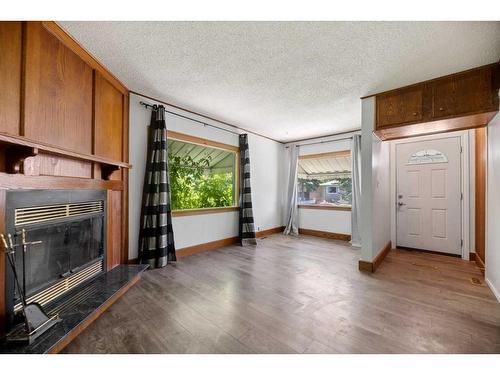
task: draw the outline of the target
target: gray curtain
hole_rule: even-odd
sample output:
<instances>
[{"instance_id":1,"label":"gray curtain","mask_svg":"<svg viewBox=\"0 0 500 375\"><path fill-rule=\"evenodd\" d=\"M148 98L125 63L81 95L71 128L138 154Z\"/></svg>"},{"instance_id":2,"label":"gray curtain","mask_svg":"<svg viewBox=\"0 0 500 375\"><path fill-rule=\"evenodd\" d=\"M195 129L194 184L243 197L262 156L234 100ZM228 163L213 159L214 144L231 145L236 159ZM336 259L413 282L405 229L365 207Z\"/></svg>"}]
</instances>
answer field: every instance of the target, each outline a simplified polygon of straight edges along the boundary
<instances>
[{"instance_id":1,"label":"gray curtain","mask_svg":"<svg viewBox=\"0 0 500 375\"><path fill-rule=\"evenodd\" d=\"M298 235L298 214L297 191L297 176L298 158L299 148L295 145L291 145L285 149L286 153L286 167L288 171L285 202L285 215L284 219L285 225L285 229L283 233L286 235Z\"/></svg>"},{"instance_id":2,"label":"gray curtain","mask_svg":"<svg viewBox=\"0 0 500 375\"><path fill-rule=\"evenodd\" d=\"M248 141L248 135L246 134L239 135L240 159L240 203L239 226L239 237L241 246L248 245L256 245L256 239L253 214L250 178L250 161Z\"/></svg>"},{"instance_id":3,"label":"gray curtain","mask_svg":"<svg viewBox=\"0 0 500 375\"><path fill-rule=\"evenodd\" d=\"M351 246L361 247L360 222L361 224L361 151L361 135L355 134L352 139L351 151L352 167L352 198L351 221Z\"/></svg>"},{"instance_id":4,"label":"gray curtain","mask_svg":"<svg viewBox=\"0 0 500 375\"><path fill-rule=\"evenodd\" d=\"M141 218L141 225L139 239L139 256L141 264L149 264L152 268L163 267L170 261L176 261L175 248L171 217L170 190L168 167L168 158L165 115L164 107L154 105L152 112L151 122L148 131L148 145L145 177L144 181Z\"/></svg>"}]
</instances>

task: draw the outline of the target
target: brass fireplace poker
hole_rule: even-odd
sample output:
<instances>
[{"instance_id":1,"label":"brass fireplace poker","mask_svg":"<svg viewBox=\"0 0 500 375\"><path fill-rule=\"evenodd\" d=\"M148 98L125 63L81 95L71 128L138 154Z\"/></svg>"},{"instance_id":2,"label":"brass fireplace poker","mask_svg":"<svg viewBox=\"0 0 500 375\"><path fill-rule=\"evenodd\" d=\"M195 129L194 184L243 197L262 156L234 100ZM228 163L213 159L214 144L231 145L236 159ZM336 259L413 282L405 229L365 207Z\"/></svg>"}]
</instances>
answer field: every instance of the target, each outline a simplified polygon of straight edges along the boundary
<instances>
[{"instance_id":1,"label":"brass fireplace poker","mask_svg":"<svg viewBox=\"0 0 500 375\"><path fill-rule=\"evenodd\" d=\"M61 321L58 315L49 317L40 304L36 302L27 303L26 296L26 261L25 256L29 245L39 244L43 241L26 242L26 231L22 229L22 248L23 286L21 287L18 276L15 258L15 247L21 246L14 243L10 233L7 234L7 240L4 234L0 234L1 239L5 248L5 252L13 272L15 282L22 304L22 313L24 322L23 327L15 327L6 337L7 341L12 342L17 342L31 344L45 332L56 324Z\"/></svg>"}]
</instances>

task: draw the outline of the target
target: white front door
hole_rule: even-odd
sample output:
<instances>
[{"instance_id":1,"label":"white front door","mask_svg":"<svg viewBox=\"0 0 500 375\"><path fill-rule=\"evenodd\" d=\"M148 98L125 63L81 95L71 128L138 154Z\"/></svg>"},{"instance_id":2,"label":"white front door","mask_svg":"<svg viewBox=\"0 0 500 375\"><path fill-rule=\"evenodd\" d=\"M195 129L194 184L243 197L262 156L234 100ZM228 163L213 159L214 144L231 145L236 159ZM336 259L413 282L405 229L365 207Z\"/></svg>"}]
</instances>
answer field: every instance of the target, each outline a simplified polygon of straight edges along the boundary
<instances>
[{"instance_id":1,"label":"white front door","mask_svg":"<svg viewBox=\"0 0 500 375\"><path fill-rule=\"evenodd\" d=\"M396 144L397 176L396 200L397 208L396 220L397 230L397 246L442 252L460 255L461 250L461 149L460 136L440 139Z\"/></svg>"}]
</instances>

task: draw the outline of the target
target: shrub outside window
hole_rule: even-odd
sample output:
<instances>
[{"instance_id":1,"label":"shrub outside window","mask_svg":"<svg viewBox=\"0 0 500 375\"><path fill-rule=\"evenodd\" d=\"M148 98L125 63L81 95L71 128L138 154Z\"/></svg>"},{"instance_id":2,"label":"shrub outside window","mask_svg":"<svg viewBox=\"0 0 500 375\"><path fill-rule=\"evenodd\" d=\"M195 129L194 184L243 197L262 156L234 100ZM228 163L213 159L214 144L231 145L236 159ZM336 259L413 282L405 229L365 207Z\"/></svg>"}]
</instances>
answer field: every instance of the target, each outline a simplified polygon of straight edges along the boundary
<instances>
[{"instance_id":1,"label":"shrub outside window","mask_svg":"<svg viewBox=\"0 0 500 375\"><path fill-rule=\"evenodd\" d=\"M209 141L186 136L195 141L189 141L172 138L169 134L168 143L168 153L172 211L233 207L237 206L237 180L238 176L237 153L233 146L228 146L228 149L211 146ZM199 143L194 142L199 139Z\"/></svg>"}]
</instances>

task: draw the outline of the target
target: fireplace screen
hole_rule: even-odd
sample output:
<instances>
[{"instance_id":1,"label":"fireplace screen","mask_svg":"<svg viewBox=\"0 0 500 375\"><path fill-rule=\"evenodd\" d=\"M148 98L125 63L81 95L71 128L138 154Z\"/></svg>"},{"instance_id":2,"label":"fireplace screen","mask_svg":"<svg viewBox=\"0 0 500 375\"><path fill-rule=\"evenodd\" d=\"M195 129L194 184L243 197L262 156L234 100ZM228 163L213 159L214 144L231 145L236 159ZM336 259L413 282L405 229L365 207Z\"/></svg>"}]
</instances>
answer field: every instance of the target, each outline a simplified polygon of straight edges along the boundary
<instances>
[{"instance_id":1,"label":"fireplace screen","mask_svg":"<svg viewBox=\"0 0 500 375\"><path fill-rule=\"evenodd\" d=\"M37 302L44 305L63 295L68 291L99 274L105 269L106 217L105 213L106 201L106 192L99 190L29 190L25 191L8 191L6 198L6 228L8 233L12 233L15 244L15 263L21 286L26 291L27 302ZM7 300L7 312L12 322L15 312L21 308L20 297L14 286L13 273L7 272L6 288ZM29 246L25 249L21 246L23 230L28 242L41 241L41 243Z\"/></svg>"},{"instance_id":2,"label":"fireplace screen","mask_svg":"<svg viewBox=\"0 0 500 375\"><path fill-rule=\"evenodd\" d=\"M72 275L96 262L103 260L103 217L90 217L84 219L56 224L45 223L39 227L25 228L27 238L31 241L42 241L42 243L30 247L24 255L25 269L25 274L23 274L23 248L17 248L16 255L16 263L20 278L26 282L26 293L29 297L50 286L62 278ZM16 237L20 238L20 232ZM16 292L16 303L18 297Z\"/></svg>"}]
</instances>

